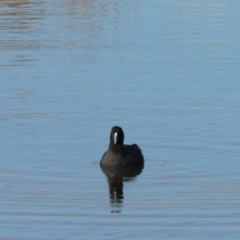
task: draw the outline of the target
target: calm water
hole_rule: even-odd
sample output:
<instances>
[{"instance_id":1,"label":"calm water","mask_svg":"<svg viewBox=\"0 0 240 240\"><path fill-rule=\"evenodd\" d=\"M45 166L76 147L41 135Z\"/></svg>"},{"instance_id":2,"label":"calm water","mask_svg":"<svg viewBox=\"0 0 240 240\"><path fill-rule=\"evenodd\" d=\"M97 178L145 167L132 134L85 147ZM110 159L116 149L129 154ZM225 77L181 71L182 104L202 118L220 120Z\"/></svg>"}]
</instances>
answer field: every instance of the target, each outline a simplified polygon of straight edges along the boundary
<instances>
[{"instance_id":1,"label":"calm water","mask_svg":"<svg viewBox=\"0 0 240 240\"><path fill-rule=\"evenodd\" d=\"M1 0L0 5L0 131L1 135L0 158L0 238L9 240L58 239L239 239L240 235L240 80L240 6L239 1L214 0L206 1L185 0L181 1L134 0L130 1L86 0L20 1ZM126 143L138 143L142 149L146 160L145 169L131 173L107 172L103 173L99 166L99 161L108 144L110 130L113 125L120 125L124 129Z\"/></svg>"}]
</instances>

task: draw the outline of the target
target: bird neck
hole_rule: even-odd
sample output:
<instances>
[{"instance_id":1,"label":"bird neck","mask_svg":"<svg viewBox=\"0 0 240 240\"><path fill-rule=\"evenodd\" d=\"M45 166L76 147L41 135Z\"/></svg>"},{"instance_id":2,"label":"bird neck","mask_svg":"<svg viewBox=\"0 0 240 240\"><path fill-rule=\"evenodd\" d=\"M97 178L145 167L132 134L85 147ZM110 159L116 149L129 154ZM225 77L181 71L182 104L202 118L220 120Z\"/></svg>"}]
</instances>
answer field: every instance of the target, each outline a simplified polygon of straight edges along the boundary
<instances>
[{"instance_id":1,"label":"bird neck","mask_svg":"<svg viewBox=\"0 0 240 240\"><path fill-rule=\"evenodd\" d=\"M110 150L111 148L111 151L119 153L122 153L123 147L123 145L117 144L112 143L114 142L110 142L109 147Z\"/></svg>"}]
</instances>

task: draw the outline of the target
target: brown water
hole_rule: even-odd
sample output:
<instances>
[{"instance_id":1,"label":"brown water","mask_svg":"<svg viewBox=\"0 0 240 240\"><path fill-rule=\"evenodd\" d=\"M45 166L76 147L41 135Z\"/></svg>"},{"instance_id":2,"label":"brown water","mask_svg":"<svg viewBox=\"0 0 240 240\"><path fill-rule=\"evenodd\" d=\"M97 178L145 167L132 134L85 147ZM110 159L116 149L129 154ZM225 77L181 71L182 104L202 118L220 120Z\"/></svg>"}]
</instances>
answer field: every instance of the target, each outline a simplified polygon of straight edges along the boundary
<instances>
[{"instance_id":1,"label":"brown water","mask_svg":"<svg viewBox=\"0 0 240 240\"><path fill-rule=\"evenodd\" d=\"M148 1L144 0L122 1L71 0L65 1L6 1L0 1L0 129L1 136L0 167L0 239L144 239L239 239L240 235L240 160L240 93L239 71L240 59L240 25L238 1ZM125 131L126 143L136 143L142 148L146 161L144 169L131 172L121 172L113 170L103 173L99 166L99 161L108 144L110 130L113 125L121 125Z\"/></svg>"}]
</instances>

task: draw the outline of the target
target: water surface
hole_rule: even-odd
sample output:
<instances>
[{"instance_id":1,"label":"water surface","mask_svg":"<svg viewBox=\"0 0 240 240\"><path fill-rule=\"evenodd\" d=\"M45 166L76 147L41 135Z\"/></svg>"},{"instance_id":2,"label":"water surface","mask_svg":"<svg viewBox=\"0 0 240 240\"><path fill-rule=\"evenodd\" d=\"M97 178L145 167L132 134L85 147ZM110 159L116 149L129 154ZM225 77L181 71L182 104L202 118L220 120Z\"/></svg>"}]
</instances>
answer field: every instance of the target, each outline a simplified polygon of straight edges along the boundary
<instances>
[{"instance_id":1,"label":"water surface","mask_svg":"<svg viewBox=\"0 0 240 240\"><path fill-rule=\"evenodd\" d=\"M239 76L240 54L240 24L239 15L240 7L238 1L212 0L207 2L197 1L148 1L144 0L122 1L72 0L62 1L13 1L0 1L0 130L1 134L0 169L0 219L0 239L126 239L238 239L240 235L240 193L239 189L240 149L240 87ZM108 146L110 130L113 125L120 125L124 129L126 143L137 143L142 148L146 161L145 166L140 175L118 176L109 180L99 167L99 160Z\"/></svg>"}]
</instances>

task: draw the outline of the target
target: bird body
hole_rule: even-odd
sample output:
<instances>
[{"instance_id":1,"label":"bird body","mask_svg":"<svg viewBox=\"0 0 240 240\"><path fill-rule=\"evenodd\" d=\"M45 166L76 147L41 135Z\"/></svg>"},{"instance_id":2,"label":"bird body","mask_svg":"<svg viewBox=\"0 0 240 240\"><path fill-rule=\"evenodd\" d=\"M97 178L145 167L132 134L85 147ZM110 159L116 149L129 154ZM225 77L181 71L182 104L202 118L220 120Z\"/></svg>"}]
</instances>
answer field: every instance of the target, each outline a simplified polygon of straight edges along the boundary
<instances>
[{"instance_id":1,"label":"bird body","mask_svg":"<svg viewBox=\"0 0 240 240\"><path fill-rule=\"evenodd\" d=\"M138 146L137 144L127 145L123 145L124 139L124 135L123 131L121 127L116 126L112 128L110 136L110 141L108 150L103 154L100 164L102 166L125 166L123 167L130 166L143 166L144 164L144 158L141 150Z\"/></svg>"}]
</instances>

